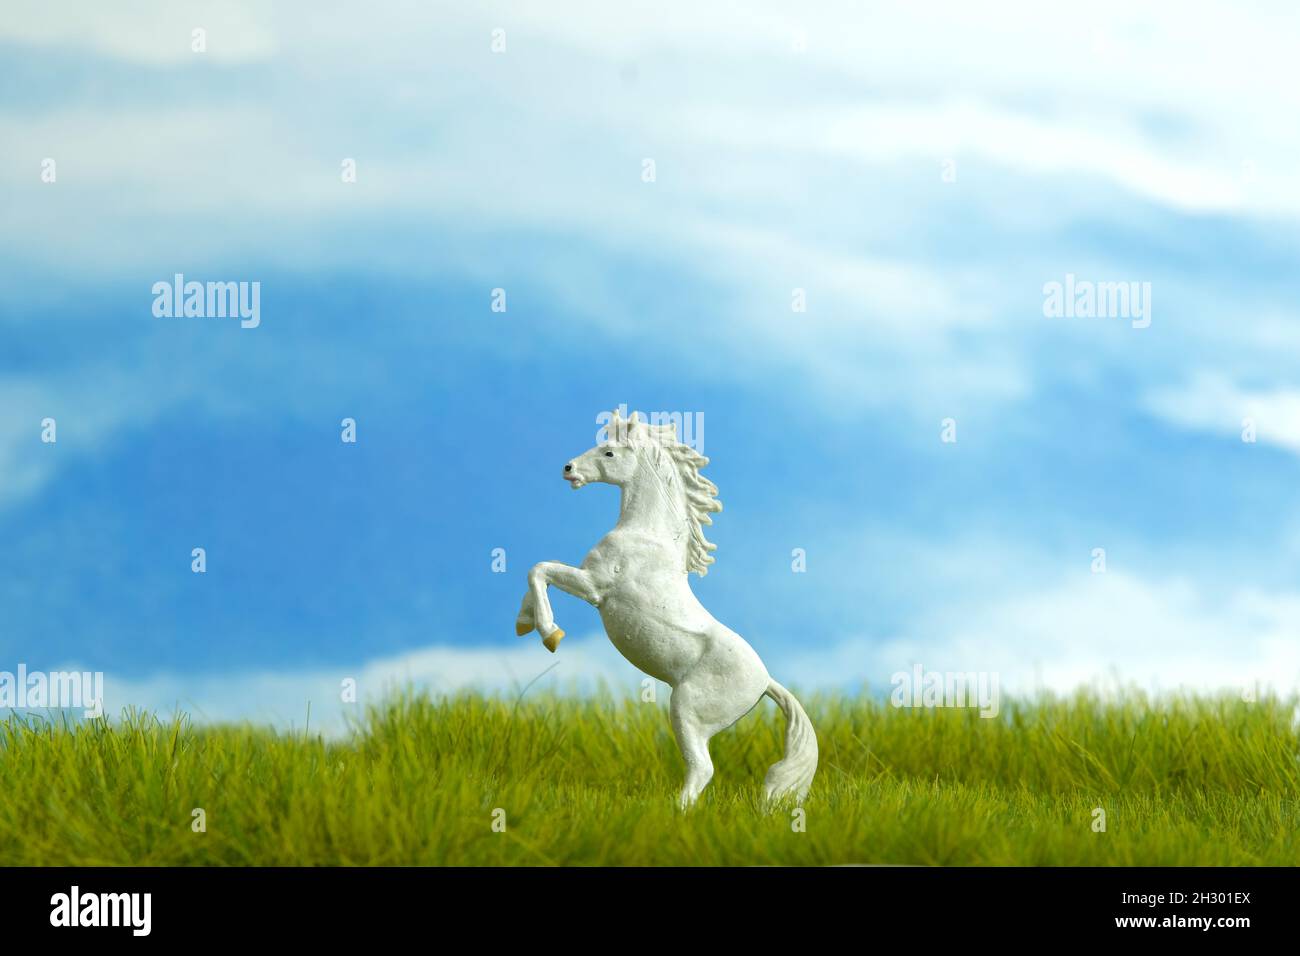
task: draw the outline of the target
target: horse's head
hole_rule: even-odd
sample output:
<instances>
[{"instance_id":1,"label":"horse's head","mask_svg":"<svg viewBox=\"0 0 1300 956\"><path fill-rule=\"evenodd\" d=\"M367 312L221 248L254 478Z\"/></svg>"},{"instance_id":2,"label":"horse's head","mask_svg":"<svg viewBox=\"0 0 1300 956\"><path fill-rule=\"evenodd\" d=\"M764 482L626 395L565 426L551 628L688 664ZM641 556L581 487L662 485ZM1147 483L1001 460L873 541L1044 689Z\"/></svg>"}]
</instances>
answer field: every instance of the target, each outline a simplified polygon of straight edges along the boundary
<instances>
[{"instance_id":1,"label":"horse's head","mask_svg":"<svg viewBox=\"0 0 1300 956\"><path fill-rule=\"evenodd\" d=\"M638 451L648 436L649 425L639 421L635 412L625 421L616 410L606 428L606 440L566 463L563 469L563 476L575 490L590 482L607 483L622 487L631 483L642 463Z\"/></svg>"},{"instance_id":2,"label":"horse's head","mask_svg":"<svg viewBox=\"0 0 1300 956\"><path fill-rule=\"evenodd\" d=\"M658 488L660 494L649 500L663 502L674 518L685 523L690 531L686 548L685 569L703 575L714 560L711 553L716 547L704 538L702 526L712 524L710 514L722 511L722 504L716 499L717 487L699 472L709 459L678 440L675 423L657 424L639 421L635 412L625 421L616 410L606 428L604 441L564 465L563 476L575 490L590 482L601 482L628 488L644 474L644 481Z\"/></svg>"}]
</instances>

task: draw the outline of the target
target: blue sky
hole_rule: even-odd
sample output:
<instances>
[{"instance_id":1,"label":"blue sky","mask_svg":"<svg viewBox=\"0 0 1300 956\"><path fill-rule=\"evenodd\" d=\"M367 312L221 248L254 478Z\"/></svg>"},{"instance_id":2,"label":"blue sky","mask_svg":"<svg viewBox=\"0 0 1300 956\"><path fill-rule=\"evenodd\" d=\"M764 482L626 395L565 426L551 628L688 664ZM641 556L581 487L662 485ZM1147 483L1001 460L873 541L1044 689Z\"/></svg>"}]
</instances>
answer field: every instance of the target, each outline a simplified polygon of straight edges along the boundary
<instances>
[{"instance_id":1,"label":"blue sky","mask_svg":"<svg viewBox=\"0 0 1300 956\"><path fill-rule=\"evenodd\" d=\"M363 12L296 3L13 3L0 27L0 607L0 668L105 670L111 705L181 706L207 717L300 721L308 699L328 723L341 678L356 677L369 697L404 678L441 689L523 683L558 661L547 681L640 679L605 642L594 610L561 595L554 606L569 636L557 657L512 630L527 567L544 558L577 563L617 515L612 488L566 489L558 466L594 443L597 414L614 406L702 415L709 469L726 509L716 520L717 565L693 585L714 614L748 638L787 685L885 687L898 669L997 670L1012 690L1116 678L1156 687L1300 683L1300 460L1297 130L1296 12L1285 3L1254 8L1011 4L994 19L948 3L864 11L848 2L795 13L779 4L373 4ZM151 286L180 272L193 279L261 282L261 322L153 317ZM1151 320L1044 317L1044 285L1065 278L1151 283ZM208 573L190 573L191 548L207 549ZM339 442L343 417L358 421L357 444ZM58 443L39 441L44 417L58 420ZM492 289L506 289L508 312L490 311ZM807 573L791 572L791 549L807 551ZM1092 573L1093 548L1106 549L1106 573ZM957 442L939 440L945 418L957 421ZM507 574L490 568L496 547L507 550Z\"/></svg>"}]
</instances>

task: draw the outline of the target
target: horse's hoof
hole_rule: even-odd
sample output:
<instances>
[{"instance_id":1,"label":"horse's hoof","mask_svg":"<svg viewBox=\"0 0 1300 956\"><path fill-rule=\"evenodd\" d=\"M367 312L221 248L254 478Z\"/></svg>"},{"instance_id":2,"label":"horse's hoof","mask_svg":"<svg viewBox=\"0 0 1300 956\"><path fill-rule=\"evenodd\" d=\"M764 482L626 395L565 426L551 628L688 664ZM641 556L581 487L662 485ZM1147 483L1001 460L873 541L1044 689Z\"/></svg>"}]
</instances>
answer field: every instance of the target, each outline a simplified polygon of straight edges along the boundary
<instances>
[{"instance_id":1,"label":"horse's hoof","mask_svg":"<svg viewBox=\"0 0 1300 956\"><path fill-rule=\"evenodd\" d=\"M527 626L518 622L516 624L516 636L523 636L530 632L534 628L531 625Z\"/></svg>"},{"instance_id":2,"label":"horse's hoof","mask_svg":"<svg viewBox=\"0 0 1300 956\"><path fill-rule=\"evenodd\" d=\"M549 636L544 638L543 643L546 648L552 653L556 652L560 640L565 636L565 632L561 629L556 628Z\"/></svg>"}]
</instances>

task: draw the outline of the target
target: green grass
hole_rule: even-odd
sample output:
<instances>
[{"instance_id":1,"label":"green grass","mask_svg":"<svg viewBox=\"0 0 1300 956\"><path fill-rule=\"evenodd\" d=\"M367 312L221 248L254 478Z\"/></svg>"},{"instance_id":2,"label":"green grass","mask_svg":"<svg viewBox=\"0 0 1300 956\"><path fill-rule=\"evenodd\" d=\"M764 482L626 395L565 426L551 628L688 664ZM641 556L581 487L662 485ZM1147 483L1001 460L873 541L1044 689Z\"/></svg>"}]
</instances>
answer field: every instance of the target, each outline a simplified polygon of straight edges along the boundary
<instances>
[{"instance_id":1,"label":"green grass","mask_svg":"<svg viewBox=\"0 0 1300 956\"><path fill-rule=\"evenodd\" d=\"M201 728L139 714L71 729L56 723L12 718L0 724L0 865L823 864L1235 865L1300 863L1300 739L1293 698L1145 697L1134 692L1109 700L1084 692L1072 697L1006 703L995 720L961 710L898 710L873 700L816 696L803 700L820 736L821 764L799 833L789 807L768 813L760 801L762 774L780 755L782 719L768 702L712 743L717 774L697 809L682 815L673 806L683 768L662 706L610 698L527 697L517 701L467 696L443 701L406 693L367 713L348 740L334 741L249 728ZM206 811L206 833L192 831L192 809ZM1097 806L1106 810L1106 832L1092 829ZM505 832L492 829L494 809L505 810Z\"/></svg>"}]
</instances>

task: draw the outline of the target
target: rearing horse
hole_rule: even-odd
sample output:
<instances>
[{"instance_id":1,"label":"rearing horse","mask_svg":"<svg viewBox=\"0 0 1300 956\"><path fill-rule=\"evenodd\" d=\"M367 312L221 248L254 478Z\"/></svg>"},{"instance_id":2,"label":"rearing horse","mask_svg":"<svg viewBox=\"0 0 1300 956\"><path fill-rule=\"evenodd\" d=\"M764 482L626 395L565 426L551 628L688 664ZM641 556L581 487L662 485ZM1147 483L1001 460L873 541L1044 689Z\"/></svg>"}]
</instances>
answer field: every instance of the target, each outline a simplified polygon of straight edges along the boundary
<instances>
[{"instance_id":1,"label":"rearing horse","mask_svg":"<svg viewBox=\"0 0 1300 956\"><path fill-rule=\"evenodd\" d=\"M616 412L606 431L608 440L566 463L562 474L575 490L590 482L605 482L621 488L620 515L616 526L599 541L577 568L557 562L542 562L532 567L515 630L522 636L535 628L553 653L565 633L555 623L546 588L552 585L597 607L611 643L638 669L671 686L670 720L688 770L678 803L684 808L694 803L714 773L707 741L750 711L765 694L774 700L786 716L785 756L768 770L765 781L766 797L803 799L815 774L819 753L814 729L796 697L770 677L758 654L743 638L716 620L699 602L689 586L688 573L706 574L716 546L704 539L702 524L713 524L708 513L722 511L715 486L698 472L709 460L677 440L675 424L656 425L639 421L635 412L625 421Z\"/></svg>"}]
</instances>

